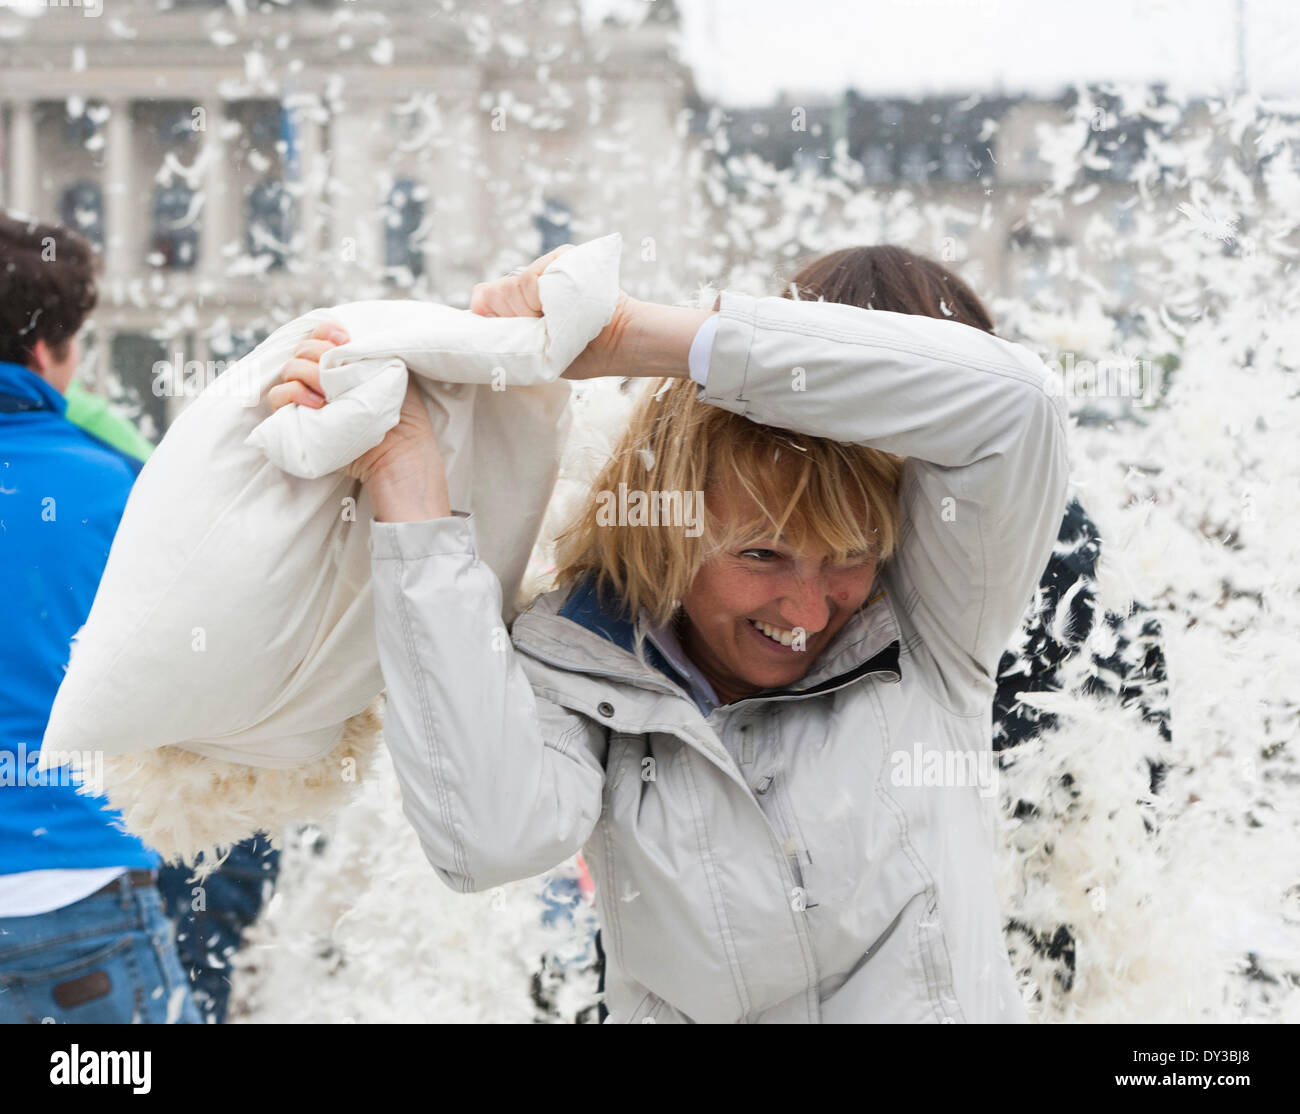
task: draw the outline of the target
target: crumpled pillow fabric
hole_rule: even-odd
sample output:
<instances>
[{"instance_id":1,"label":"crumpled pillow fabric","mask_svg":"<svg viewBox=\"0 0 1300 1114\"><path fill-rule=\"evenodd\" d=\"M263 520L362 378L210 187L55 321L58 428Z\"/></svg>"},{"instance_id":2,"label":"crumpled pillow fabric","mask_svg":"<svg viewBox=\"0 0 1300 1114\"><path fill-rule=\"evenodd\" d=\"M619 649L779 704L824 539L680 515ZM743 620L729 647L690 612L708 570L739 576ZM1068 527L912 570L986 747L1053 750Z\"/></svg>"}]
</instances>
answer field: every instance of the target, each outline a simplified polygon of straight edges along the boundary
<instances>
[{"instance_id":1,"label":"crumpled pillow fabric","mask_svg":"<svg viewBox=\"0 0 1300 1114\"><path fill-rule=\"evenodd\" d=\"M363 737L377 729L376 700L383 688L374 636L369 547L370 508L362 486L338 470L375 445L396 424L410 375L421 386L445 462L453 509L474 512L479 553L502 582L506 624L552 491L569 422L569 385L560 374L610 320L618 297L619 235L581 244L553 261L540 278L541 318L491 318L416 301L358 302L310 312L279 329L224 373L181 414L147 462L130 497L90 614L76 638L42 745L42 769L65 762L85 768L88 751L101 755L104 791L131 830L168 857L189 857L333 807L344 797L320 775L348 731L349 770L374 749ZM287 406L271 414L265 399L294 350L326 319L341 322L352 339L321 357L324 409ZM194 757L243 769L205 771Z\"/></svg>"}]
</instances>

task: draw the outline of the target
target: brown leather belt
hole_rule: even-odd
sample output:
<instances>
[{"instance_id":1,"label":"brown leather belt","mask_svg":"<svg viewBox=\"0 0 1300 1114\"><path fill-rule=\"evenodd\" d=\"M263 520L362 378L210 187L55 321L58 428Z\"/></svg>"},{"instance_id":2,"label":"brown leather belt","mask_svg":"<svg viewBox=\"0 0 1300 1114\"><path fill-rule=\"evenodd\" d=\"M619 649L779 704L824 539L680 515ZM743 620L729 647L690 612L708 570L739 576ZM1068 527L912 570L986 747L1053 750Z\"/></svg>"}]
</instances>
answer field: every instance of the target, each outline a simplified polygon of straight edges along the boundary
<instances>
[{"instance_id":1,"label":"brown leather belt","mask_svg":"<svg viewBox=\"0 0 1300 1114\"><path fill-rule=\"evenodd\" d=\"M126 876L132 888L142 888L157 885L157 872L141 869L132 869L127 872ZM98 890L88 896L92 897L115 892L123 876L119 875Z\"/></svg>"}]
</instances>

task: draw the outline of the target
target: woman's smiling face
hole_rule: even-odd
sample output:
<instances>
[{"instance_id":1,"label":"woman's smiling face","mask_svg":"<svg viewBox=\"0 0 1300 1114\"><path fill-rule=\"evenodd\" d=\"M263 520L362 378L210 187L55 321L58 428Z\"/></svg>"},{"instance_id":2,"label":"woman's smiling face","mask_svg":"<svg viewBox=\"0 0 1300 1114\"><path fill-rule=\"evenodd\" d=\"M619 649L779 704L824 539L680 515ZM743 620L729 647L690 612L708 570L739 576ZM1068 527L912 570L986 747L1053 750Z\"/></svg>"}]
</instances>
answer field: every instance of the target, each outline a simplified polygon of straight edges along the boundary
<instances>
[{"instance_id":1,"label":"woman's smiling face","mask_svg":"<svg viewBox=\"0 0 1300 1114\"><path fill-rule=\"evenodd\" d=\"M824 550L797 550L777 539L754 537L705 560L683 599L684 621L681 633L684 649L711 684L724 705L765 689L784 687L802 679L821 652L869 596L877 567L874 557L866 554L835 565ZM724 529L730 516L754 506L746 493L733 489L721 506Z\"/></svg>"}]
</instances>

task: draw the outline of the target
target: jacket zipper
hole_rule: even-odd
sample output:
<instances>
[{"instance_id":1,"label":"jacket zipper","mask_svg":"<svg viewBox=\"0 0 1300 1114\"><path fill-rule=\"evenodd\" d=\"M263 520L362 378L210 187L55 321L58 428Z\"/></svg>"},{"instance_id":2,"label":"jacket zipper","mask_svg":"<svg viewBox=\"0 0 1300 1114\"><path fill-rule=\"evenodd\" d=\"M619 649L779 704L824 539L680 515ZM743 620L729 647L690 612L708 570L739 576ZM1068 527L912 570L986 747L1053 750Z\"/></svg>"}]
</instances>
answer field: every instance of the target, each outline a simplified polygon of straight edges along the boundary
<instances>
[{"instance_id":1,"label":"jacket zipper","mask_svg":"<svg viewBox=\"0 0 1300 1114\"><path fill-rule=\"evenodd\" d=\"M676 736L694 747L716 766L744 788L775 843L778 853L777 857L787 882L787 900L793 902L799 899L806 902L807 894L798 859L785 851L780 834L765 812L734 760L725 765L699 740L690 735L666 732ZM808 907L805 903L800 909L794 909L796 934L811 978L806 988L806 1002L811 1019L815 1021L821 1019L817 995L820 978L810 932L805 916ZM567 672L580 672L669 693L684 700L689 698L677 686L665 681L661 684L652 679L606 670L583 668L578 671L531 646L528 651L537 659ZM895 673L892 669L882 668L845 679L841 684L807 693L792 693L769 697L749 697L728 706L733 708L748 702L785 702L837 691L856 681L883 673ZM802 846L802 836L791 823L786 803L777 797L777 810ZM730 758L726 745L726 732L734 730L730 715L721 740L723 752Z\"/></svg>"},{"instance_id":2,"label":"jacket zipper","mask_svg":"<svg viewBox=\"0 0 1300 1114\"><path fill-rule=\"evenodd\" d=\"M821 981L810 931L806 920L807 896L803 876L796 858L786 852L780 833L757 800L757 795L766 795L772 788L775 779L774 775L766 775L750 793L750 797L771 834L777 853L777 859L785 875L787 900L793 913L796 935L810 976L805 991L805 1000L812 1022L820 1021L817 989ZM742 758L749 743L747 737L752 729L752 722L740 725L742 736L741 752ZM783 823L788 827L789 820L778 798L774 798ZM736 730L730 716L724 730L724 749L726 733Z\"/></svg>"},{"instance_id":3,"label":"jacket zipper","mask_svg":"<svg viewBox=\"0 0 1300 1114\"><path fill-rule=\"evenodd\" d=\"M753 790L756 795L767 799L769 794L784 830L785 839L781 845L790 862L792 872L795 876L796 885L806 894L806 882L803 872L798 847L803 845L802 833L794 819L794 813L784 789L784 783L778 784L778 777L773 774L765 774L756 785ZM752 765L756 757L752 735L754 724L746 721L739 726L741 741L741 765ZM796 843L795 850L789 850L785 847L793 839Z\"/></svg>"}]
</instances>

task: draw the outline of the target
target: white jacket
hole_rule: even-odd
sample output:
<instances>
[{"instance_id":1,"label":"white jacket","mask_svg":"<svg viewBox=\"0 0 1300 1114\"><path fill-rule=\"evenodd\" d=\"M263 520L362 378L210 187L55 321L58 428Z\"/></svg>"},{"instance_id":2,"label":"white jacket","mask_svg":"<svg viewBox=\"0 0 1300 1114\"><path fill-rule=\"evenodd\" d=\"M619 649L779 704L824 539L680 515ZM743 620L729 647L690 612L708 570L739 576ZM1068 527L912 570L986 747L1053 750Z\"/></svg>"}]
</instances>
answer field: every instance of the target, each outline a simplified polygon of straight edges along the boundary
<instances>
[{"instance_id":1,"label":"white jacket","mask_svg":"<svg viewBox=\"0 0 1300 1114\"><path fill-rule=\"evenodd\" d=\"M473 515L420 523L372 525L372 564L379 655L388 694L386 737L402 786L404 808L439 876L453 888L470 892L543 872L582 848L595 878L606 947L610 1021L1022 1021L1026 1016L1005 951L993 882L992 797L980 790L971 762L988 771L995 669L1047 562L1067 498L1066 414L1046 388L1044 367L1028 350L955 322L836 305L724 293L704 399L754 420L812 435L872 446L905 456L899 549L879 571L873 595L795 686L721 706L705 717L678 683L628 650L629 631L596 612L582 591L546 594L515 621L510 644L500 638L501 586L477 554ZM805 368L806 391L790 389L794 367Z\"/></svg>"}]
</instances>

